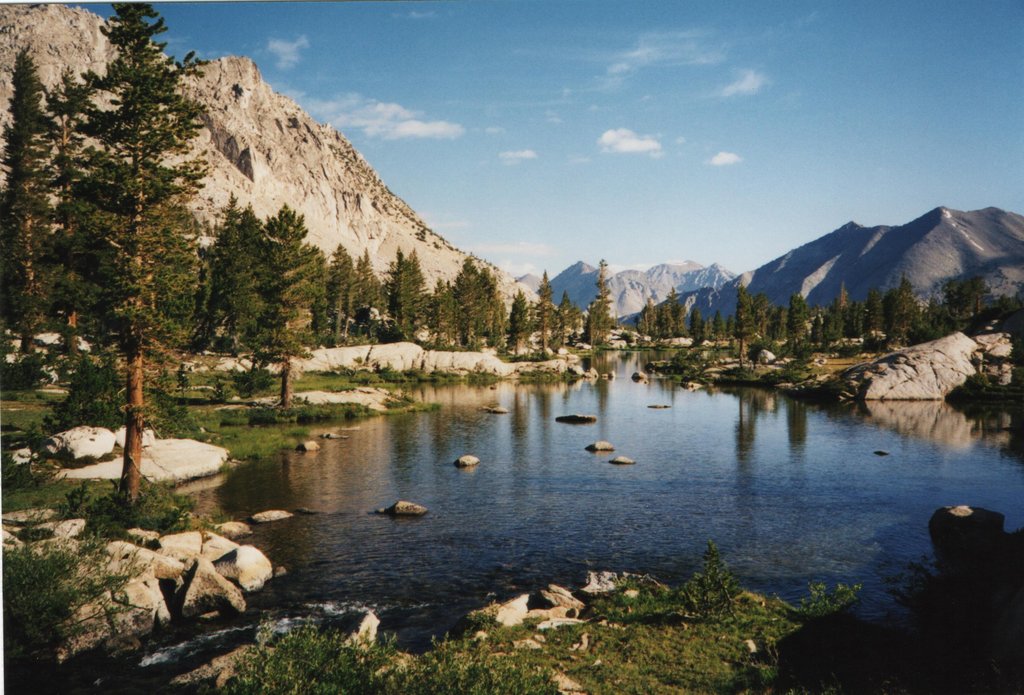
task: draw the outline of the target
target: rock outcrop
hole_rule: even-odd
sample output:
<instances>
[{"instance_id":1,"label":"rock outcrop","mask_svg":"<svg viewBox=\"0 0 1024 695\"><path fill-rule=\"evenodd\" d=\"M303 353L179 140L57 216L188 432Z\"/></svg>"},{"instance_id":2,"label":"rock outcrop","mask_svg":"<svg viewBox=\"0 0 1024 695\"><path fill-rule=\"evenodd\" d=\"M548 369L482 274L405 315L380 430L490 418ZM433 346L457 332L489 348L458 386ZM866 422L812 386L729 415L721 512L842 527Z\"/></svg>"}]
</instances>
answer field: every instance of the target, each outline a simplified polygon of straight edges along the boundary
<instances>
[{"instance_id":1,"label":"rock outcrop","mask_svg":"<svg viewBox=\"0 0 1024 695\"><path fill-rule=\"evenodd\" d=\"M273 91L250 58L226 57L208 62L201 75L187 83L187 92L204 106L203 127L192 148L209 166L204 186L190 205L202 222L214 222L233 195L241 206L251 205L260 218L275 214L286 203L305 217L309 241L329 255L341 244L355 258L367 251L378 273L383 273L401 248L407 255L416 252L429 287L439 279L453 280L468 256L435 233L404 201L394 195L353 145L331 126L317 122L291 99ZM0 128L10 121L7 106L11 96L11 73L18 50L28 48L34 56L44 86L54 86L64 68L104 72L113 52L101 30L103 19L87 11L56 5L0 5L0 32L6 39L0 43ZM509 275L492 266L502 294L510 300L518 288L532 296L532 290L516 283Z\"/></svg>"},{"instance_id":2,"label":"rock outcrop","mask_svg":"<svg viewBox=\"0 0 1024 695\"><path fill-rule=\"evenodd\" d=\"M873 361L854 366L842 373L840 377L849 395L860 400L940 400L966 381L968 377L976 373L972 358L979 346L976 342L962 333L958 332L945 337L888 354Z\"/></svg>"},{"instance_id":3,"label":"rock outcrop","mask_svg":"<svg viewBox=\"0 0 1024 695\"><path fill-rule=\"evenodd\" d=\"M99 427L79 426L52 436L43 444L43 450L48 454L55 457L76 460L87 457L97 459L107 455L113 451L116 441L115 433L107 429Z\"/></svg>"},{"instance_id":4,"label":"rock outcrop","mask_svg":"<svg viewBox=\"0 0 1024 695\"><path fill-rule=\"evenodd\" d=\"M214 445L187 439L163 439L154 441L151 446L144 449L140 473L149 481L160 481L181 482L218 473L229 457L228 450ZM70 479L119 479L123 468L123 457L117 457L112 460L75 469L63 469L58 475ZM115 436L110 432L111 441Z\"/></svg>"}]
</instances>

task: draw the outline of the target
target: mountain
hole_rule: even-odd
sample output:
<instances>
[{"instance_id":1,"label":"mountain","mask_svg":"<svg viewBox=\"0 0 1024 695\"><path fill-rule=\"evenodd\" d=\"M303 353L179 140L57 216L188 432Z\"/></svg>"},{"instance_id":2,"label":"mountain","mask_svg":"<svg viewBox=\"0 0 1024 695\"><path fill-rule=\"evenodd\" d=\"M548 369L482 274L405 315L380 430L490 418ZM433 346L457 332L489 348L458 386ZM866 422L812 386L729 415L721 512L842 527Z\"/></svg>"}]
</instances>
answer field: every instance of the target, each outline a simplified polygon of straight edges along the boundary
<instances>
[{"instance_id":1,"label":"mountain","mask_svg":"<svg viewBox=\"0 0 1024 695\"><path fill-rule=\"evenodd\" d=\"M516 282L529 288L535 292L538 291L542 281L542 278L534 274L526 274L516 278Z\"/></svg>"},{"instance_id":2,"label":"mountain","mask_svg":"<svg viewBox=\"0 0 1024 695\"><path fill-rule=\"evenodd\" d=\"M656 303L663 301L674 287L680 295L704 287L718 287L733 279L736 275L716 264L706 267L691 261L676 264L659 264L645 271L626 270L609 276L606 283L611 295L615 314L620 317L639 312L650 298ZM551 280L555 303L560 300L563 292L567 292L571 301L581 308L586 308L597 295L596 285L598 269L581 261L564 270Z\"/></svg>"},{"instance_id":3,"label":"mountain","mask_svg":"<svg viewBox=\"0 0 1024 695\"><path fill-rule=\"evenodd\" d=\"M905 275L921 298L940 296L943 284L950 280L982 276L994 295L1013 295L1024 289L1024 216L992 207L968 212L939 207L904 225L865 227L851 222L752 271L745 273L717 290L701 290L682 298L688 309L697 306L705 316L720 310L724 316L734 312L736 284L743 283L751 293L765 293L775 304L787 304L792 293L801 293L812 306L830 303L844 285L851 299L863 300L871 288L883 290L896 286Z\"/></svg>"},{"instance_id":4,"label":"mountain","mask_svg":"<svg viewBox=\"0 0 1024 695\"><path fill-rule=\"evenodd\" d=\"M407 254L416 251L429 286L439 278L453 281L467 255L438 235L402 200L392 193L365 159L340 132L311 118L296 102L271 90L252 61L243 57L228 57L208 62L199 77L185 85L190 95L205 106L204 126L193 147L206 161L209 173L191 208L199 220L213 223L232 195L243 205L252 205L258 217L273 215L285 203L304 215L309 232L307 240L329 255L341 244L355 257L368 250L377 272L384 272L400 248ZM0 69L0 128L10 120L7 108L11 95L11 75L18 50L30 49L45 86L56 84L63 69L103 71L113 51L100 30L104 20L88 11L57 5L2 5L0 13ZM511 297L518 287L511 276L491 266L505 295Z\"/></svg>"}]
</instances>

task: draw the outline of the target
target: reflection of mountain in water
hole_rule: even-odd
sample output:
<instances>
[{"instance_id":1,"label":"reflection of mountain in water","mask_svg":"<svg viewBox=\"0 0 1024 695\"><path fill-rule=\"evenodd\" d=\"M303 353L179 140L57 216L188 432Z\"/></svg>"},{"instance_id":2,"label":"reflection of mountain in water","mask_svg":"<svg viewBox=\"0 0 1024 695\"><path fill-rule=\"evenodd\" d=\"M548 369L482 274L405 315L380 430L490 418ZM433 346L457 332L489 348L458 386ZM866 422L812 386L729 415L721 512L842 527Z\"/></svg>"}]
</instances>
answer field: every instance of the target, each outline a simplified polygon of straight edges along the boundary
<instances>
[{"instance_id":1,"label":"reflection of mountain in water","mask_svg":"<svg viewBox=\"0 0 1024 695\"><path fill-rule=\"evenodd\" d=\"M976 441L1005 449L1016 456L1024 458L1024 439L1021 435L1024 419L1005 410L981 410L964 412L945 402L939 401L874 401L858 404L858 411L873 422L904 435L935 442L957 449L967 449Z\"/></svg>"}]
</instances>

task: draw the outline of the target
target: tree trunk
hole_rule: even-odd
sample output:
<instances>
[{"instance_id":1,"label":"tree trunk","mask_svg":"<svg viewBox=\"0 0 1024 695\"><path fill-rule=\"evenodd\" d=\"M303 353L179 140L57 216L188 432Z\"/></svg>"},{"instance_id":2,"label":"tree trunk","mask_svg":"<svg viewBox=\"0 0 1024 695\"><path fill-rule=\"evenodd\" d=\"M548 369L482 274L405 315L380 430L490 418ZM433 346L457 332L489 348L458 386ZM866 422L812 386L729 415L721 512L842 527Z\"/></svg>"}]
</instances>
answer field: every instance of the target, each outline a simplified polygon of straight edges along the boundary
<instances>
[{"instance_id":1,"label":"tree trunk","mask_svg":"<svg viewBox=\"0 0 1024 695\"><path fill-rule=\"evenodd\" d=\"M138 497L141 478L142 442L144 422L143 417L143 357L140 349L135 349L127 357L127 403L125 421L126 428L122 474L120 484L120 493L133 505Z\"/></svg>"},{"instance_id":2,"label":"tree trunk","mask_svg":"<svg viewBox=\"0 0 1024 695\"><path fill-rule=\"evenodd\" d=\"M75 356L78 354L78 314L76 310L72 309L68 314L66 328L64 337L65 341L65 351L68 355Z\"/></svg>"},{"instance_id":3,"label":"tree trunk","mask_svg":"<svg viewBox=\"0 0 1024 695\"><path fill-rule=\"evenodd\" d=\"M291 376L292 367L290 359L285 359L281 365L281 381L280 402L281 408L290 408L292 403L293 387Z\"/></svg>"}]
</instances>

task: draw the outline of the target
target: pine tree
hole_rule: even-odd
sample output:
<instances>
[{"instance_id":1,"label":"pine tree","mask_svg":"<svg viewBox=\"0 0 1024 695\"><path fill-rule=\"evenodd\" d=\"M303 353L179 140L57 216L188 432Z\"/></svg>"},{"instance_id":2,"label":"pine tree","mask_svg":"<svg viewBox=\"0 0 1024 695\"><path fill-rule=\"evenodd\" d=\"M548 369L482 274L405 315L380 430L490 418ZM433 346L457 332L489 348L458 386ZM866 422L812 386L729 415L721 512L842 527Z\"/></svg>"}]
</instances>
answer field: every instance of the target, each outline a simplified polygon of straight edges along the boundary
<instances>
[{"instance_id":1,"label":"pine tree","mask_svg":"<svg viewBox=\"0 0 1024 695\"><path fill-rule=\"evenodd\" d=\"M426 298L425 283L419 261L415 251L408 259L399 248L394 262L390 265L384 287L387 298L388 311L403 337L408 338L413 336L424 311Z\"/></svg>"},{"instance_id":2,"label":"pine tree","mask_svg":"<svg viewBox=\"0 0 1024 695\"><path fill-rule=\"evenodd\" d=\"M368 250L364 249L363 254L356 263L352 288L352 303L355 310L362 311L381 308L383 295L381 284L374 272Z\"/></svg>"},{"instance_id":3,"label":"pine tree","mask_svg":"<svg viewBox=\"0 0 1024 695\"><path fill-rule=\"evenodd\" d=\"M89 226L91 204L80 192L85 176L84 140L83 133L92 91L86 83L79 81L71 70L64 70L59 84L47 95L47 109L50 115L49 139L53 154L51 164L51 185L55 193L54 221L55 225L47 262L59 269L52 281L51 304L53 312L64 315L66 323L64 342L66 351L73 353L77 350L80 312L95 301L95 263L90 252Z\"/></svg>"},{"instance_id":4,"label":"pine tree","mask_svg":"<svg viewBox=\"0 0 1024 695\"><path fill-rule=\"evenodd\" d=\"M430 299L430 305L431 309L428 320L429 327L434 336L435 342L443 346L455 346L458 341L458 320L459 308L456 302L451 284L438 278L433 294Z\"/></svg>"},{"instance_id":5,"label":"pine tree","mask_svg":"<svg viewBox=\"0 0 1024 695\"><path fill-rule=\"evenodd\" d=\"M46 282L42 260L50 229L49 183L46 170L48 155L47 138L48 122L42 106L43 90L33 59L25 49L17 54L12 76L13 92L9 107L11 122L3 129L4 145L2 164L7 179L0 200L0 239L2 315L5 323L20 339L22 352L30 352L33 337L43 322L46 298Z\"/></svg>"},{"instance_id":6,"label":"pine tree","mask_svg":"<svg viewBox=\"0 0 1024 695\"><path fill-rule=\"evenodd\" d=\"M803 345L807 332L809 317L809 308L803 295L799 293L793 293L790 298L787 319L787 331L791 349L797 352Z\"/></svg>"},{"instance_id":7,"label":"pine tree","mask_svg":"<svg viewBox=\"0 0 1024 695\"><path fill-rule=\"evenodd\" d=\"M573 304L568 295L567 291L563 291L563 295L556 309L555 319L556 327L556 335L558 342L558 346L566 344L573 333L577 332L580 321L580 313L578 308Z\"/></svg>"},{"instance_id":8,"label":"pine tree","mask_svg":"<svg viewBox=\"0 0 1024 695\"><path fill-rule=\"evenodd\" d=\"M548 277L547 271L545 269L538 290L538 300L534 309L534 322L537 330L540 334L541 346L542 351L547 353L549 349L550 336L554 328L555 320L555 307L553 303L553 290Z\"/></svg>"},{"instance_id":9,"label":"pine tree","mask_svg":"<svg viewBox=\"0 0 1024 695\"><path fill-rule=\"evenodd\" d=\"M88 73L87 81L103 99L89 108L87 132L99 146L89 148L90 164L88 191L105 230L102 281L127 371L126 440L120 490L132 504L138 497L144 415L144 358L178 329L167 310L178 308L181 295L190 294L180 280L192 255L176 224L180 219L173 209L193 194L204 173L200 160L182 160L200 127L201 106L180 93L181 79L198 68L190 53L181 64L163 56L163 45L153 39L166 30L162 18L147 4L116 4L115 15L103 30L116 54L103 77Z\"/></svg>"},{"instance_id":10,"label":"pine tree","mask_svg":"<svg viewBox=\"0 0 1024 695\"><path fill-rule=\"evenodd\" d=\"M280 403L282 408L291 408L292 394L292 360L305 356L313 337L311 329L312 308L317 295L317 265L324 262L319 250L305 242L307 231L303 218L286 205L273 217L268 219L263 226L264 237L260 252L262 266L274 271L266 273L260 290L264 301L264 308L259 320L259 338L255 356L260 363L279 363L281 378Z\"/></svg>"},{"instance_id":11,"label":"pine tree","mask_svg":"<svg viewBox=\"0 0 1024 695\"><path fill-rule=\"evenodd\" d=\"M334 344L339 345L348 338L348 327L354 313L354 291L355 269L352 258L344 247L340 243L332 255L330 263L327 286L327 298L333 329Z\"/></svg>"},{"instance_id":12,"label":"pine tree","mask_svg":"<svg viewBox=\"0 0 1024 695\"><path fill-rule=\"evenodd\" d=\"M715 340L721 340L729 333L726 322L723 318L720 311L716 310L715 316L713 317L712 324L713 335Z\"/></svg>"},{"instance_id":13,"label":"pine tree","mask_svg":"<svg viewBox=\"0 0 1024 695\"><path fill-rule=\"evenodd\" d=\"M510 351L515 354L519 354L524 343L528 338L531 332L528 301L522 291L518 291L513 300L510 311L508 323L508 343Z\"/></svg>"},{"instance_id":14,"label":"pine tree","mask_svg":"<svg viewBox=\"0 0 1024 695\"><path fill-rule=\"evenodd\" d=\"M882 331L884 327L884 306L882 293L876 288L871 288L868 292L865 303L864 316L864 327L866 331L871 332Z\"/></svg>"},{"instance_id":15,"label":"pine tree","mask_svg":"<svg viewBox=\"0 0 1024 695\"><path fill-rule=\"evenodd\" d=\"M699 308L695 307L691 310L689 321L690 321L690 332L693 338L694 345L698 345L704 341L706 337L705 330L705 323Z\"/></svg>"},{"instance_id":16,"label":"pine tree","mask_svg":"<svg viewBox=\"0 0 1024 695\"><path fill-rule=\"evenodd\" d=\"M918 303L911 284L906 277L902 275L900 285L886 292L883 301L885 320L885 331L889 340L901 344L905 343L916 320L919 310Z\"/></svg>"},{"instance_id":17,"label":"pine tree","mask_svg":"<svg viewBox=\"0 0 1024 695\"><path fill-rule=\"evenodd\" d=\"M637 330L643 335L655 337L657 309L652 298L648 297L645 305L637 317Z\"/></svg>"},{"instance_id":18,"label":"pine tree","mask_svg":"<svg viewBox=\"0 0 1024 695\"><path fill-rule=\"evenodd\" d=\"M588 339L591 344L595 346L605 342L608 334L615 322L611 312L610 291L607 286L607 263L603 258L599 264L599 270L597 279L595 283L597 288L597 295L588 308L587 329Z\"/></svg>"},{"instance_id":19,"label":"pine tree","mask_svg":"<svg viewBox=\"0 0 1024 695\"><path fill-rule=\"evenodd\" d=\"M739 367L743 369L747 342L754 334L754 321L752 300L744 285L737 284L737 296L733 327L733 337L738 341L739 353Z\"/></svg>"}]
</instances>

